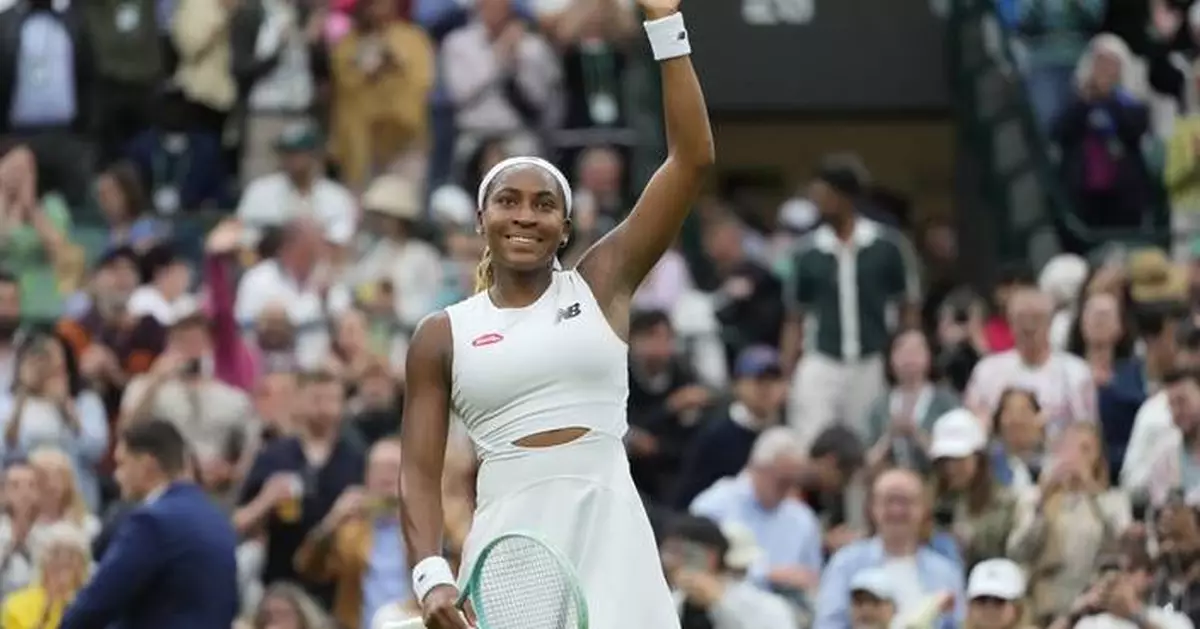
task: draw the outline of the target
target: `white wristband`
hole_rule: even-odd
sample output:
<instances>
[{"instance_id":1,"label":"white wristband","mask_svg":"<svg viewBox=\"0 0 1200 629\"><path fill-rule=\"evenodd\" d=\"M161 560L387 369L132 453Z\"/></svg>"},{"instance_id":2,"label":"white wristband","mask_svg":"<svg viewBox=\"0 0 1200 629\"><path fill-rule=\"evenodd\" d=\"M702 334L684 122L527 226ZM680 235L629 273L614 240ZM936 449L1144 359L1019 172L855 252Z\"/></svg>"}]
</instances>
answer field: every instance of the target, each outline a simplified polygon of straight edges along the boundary
<instances>
[{"instance_id":1,"label":"white wristband","mask_svg":"<svg viewBox=\"0 0 1200 629\"><path fill-rule=\"evenodd\" d=\"M645 21L643 25L650 43L653 55L656 61L662 61L691 54L690 42L683 18L682 13L677 12L660 19Z\"/></svg>"},{"instance_id":2,"label":"white wristband","mask_svg":"<svg viewBox=\"0 0 1200 629\"><path fill-rule=\"evenodd\" d=\"M421 603L429 592L436 587L444 585L456 586L456 582L449 563L441 556L430 556L419 562L412 571L412 587L416 600Z\"/></svg>"}]
</instances>

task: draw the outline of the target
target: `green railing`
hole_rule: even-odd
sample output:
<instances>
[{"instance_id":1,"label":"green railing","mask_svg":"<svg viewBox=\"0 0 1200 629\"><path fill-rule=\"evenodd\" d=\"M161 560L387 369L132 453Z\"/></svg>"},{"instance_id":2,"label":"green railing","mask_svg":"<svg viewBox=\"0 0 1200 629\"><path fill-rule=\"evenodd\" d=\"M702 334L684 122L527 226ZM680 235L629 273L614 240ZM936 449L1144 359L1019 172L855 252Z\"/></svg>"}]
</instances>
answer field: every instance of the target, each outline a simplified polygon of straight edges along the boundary
<instances>
[{"instance_id":1,"label":"green railing","mask_svg":"<svg viewBox=\"0 0 1200 629\"><path fill-rule=\"evenodd\" d=\"M992 0L952 0L947 23L947 65L957 125L972 158L979 164L982 201L989 207L990 231L996 237L996 254L1002 262L1027 261L1036 267L1061 250L1060 229L1091 249L1110 242L1165 245L1170 241L1165 199L1153 199L1148 227L1140 230L1096 230L1086 225L1069 199L1054 160L1057 150L1036 126L1018 70L1015 43L998 18ZM1158 169L1152 145L1146 160Z\"/></svg>"}]
</instances>

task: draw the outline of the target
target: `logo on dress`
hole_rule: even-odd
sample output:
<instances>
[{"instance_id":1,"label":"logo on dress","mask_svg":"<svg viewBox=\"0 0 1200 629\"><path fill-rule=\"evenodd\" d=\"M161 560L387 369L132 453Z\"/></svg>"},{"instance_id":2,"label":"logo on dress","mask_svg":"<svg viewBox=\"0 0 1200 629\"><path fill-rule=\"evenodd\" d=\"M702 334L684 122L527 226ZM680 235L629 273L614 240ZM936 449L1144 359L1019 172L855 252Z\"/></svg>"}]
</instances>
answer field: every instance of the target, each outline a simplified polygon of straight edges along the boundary
<instances>
[{"instance_id":1,"label":"logo on dress","mask_svg":"<svg viewBox=\"0 0 1200 629\"><path fill-rule=\"evenodd\" d=\"M576 302L565 308L560 308L557 314L556 323L574 318L581 314L581 306L579 302Z\"/></svg>"},{"instance_id":2,"label":"logo on dress","mask_svg":"<svg viewBox=\"0 0 1200 629\"><path fill-rule=\"evenodd\" d=\"M471 343L473 347L483 347L497 343L503 340L504 336L498 333L486 333L475 338Z\"/></svg>"}]
</instances>

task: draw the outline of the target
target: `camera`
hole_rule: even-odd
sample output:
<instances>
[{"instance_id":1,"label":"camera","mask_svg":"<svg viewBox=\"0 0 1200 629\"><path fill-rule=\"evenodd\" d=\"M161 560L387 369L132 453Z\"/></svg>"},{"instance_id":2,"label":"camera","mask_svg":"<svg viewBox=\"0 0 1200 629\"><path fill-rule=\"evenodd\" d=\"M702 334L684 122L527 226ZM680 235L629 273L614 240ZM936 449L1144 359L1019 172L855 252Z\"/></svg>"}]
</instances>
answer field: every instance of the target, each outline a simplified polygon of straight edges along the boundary
<instances>
[{"instance_id":1,"label":"camera","mask_svg":"<svg viewBox=\"0 0 1200 629\"><path fill-rule=\"evenodd\" d=\"M971 289L961 288L954 291L945 299L943 309L945 314L950 316L955 323L960 324L965 324L969 322L973 311L980 302L978 295Z\"/></svg>"},{"instance_id":2,"label":"camera","mask_svg":"<svg viewBox=\"0 0 1200 629\"><path fill-rule=\"evenodd\" d=\"M185 363L181 372L184 377L195 377L200 375L202 370L201 359L192 359Z\"/></svg>"},{"instance_id":3,"label":"camera","mask_svg":"<svg viewBox=\"0 0 1200 629\"><path fill-rule=\"evenodd\" d=\"M947 528L953 525L955 514L954 504L943 502L935 505L932 514L933 521L936 526L940 528Z\"/></svg>"}]
</instances>

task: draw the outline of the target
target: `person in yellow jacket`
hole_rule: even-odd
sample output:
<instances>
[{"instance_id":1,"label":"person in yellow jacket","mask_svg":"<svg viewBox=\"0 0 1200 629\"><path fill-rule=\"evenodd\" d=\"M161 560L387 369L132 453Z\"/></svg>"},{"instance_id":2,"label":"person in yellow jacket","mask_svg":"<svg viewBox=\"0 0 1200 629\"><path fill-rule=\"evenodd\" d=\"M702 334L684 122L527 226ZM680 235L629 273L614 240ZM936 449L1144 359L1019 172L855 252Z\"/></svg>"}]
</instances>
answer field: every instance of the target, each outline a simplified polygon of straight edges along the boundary
<instances>
[{"instance_id":1,"label":"person in yellow jacket","mask_svg":"<svg viewBox=\"0 0 1200 629\"><path fill-rule=\"evenodd\" d=\"M64 611L87 580L92 562L88 535L81 528L66 522L60 522L48 526L38 532L35 550L36 576L30 585L13 593L5 599L0 610L0 629L58 629Z\"/></svg>"},{"instance_id":2,"label":"person in yellow jacket","mask_svg":"<svg viewBox=\"0 0 1200 629\"><path fill-rule=\"evenodd\" d=\"M331 123L333 155L341 167L343 181L354 190L362 191L373 176L385 171L404 175L413 181L423 180L424 172L421 158L427 145L428 125L428 101L435 77L435 54L432 42L422 28L397 16L394 0L359 0L353 29L333 48L331 56L333 95Z\"/></svg>"}]
</instances>

